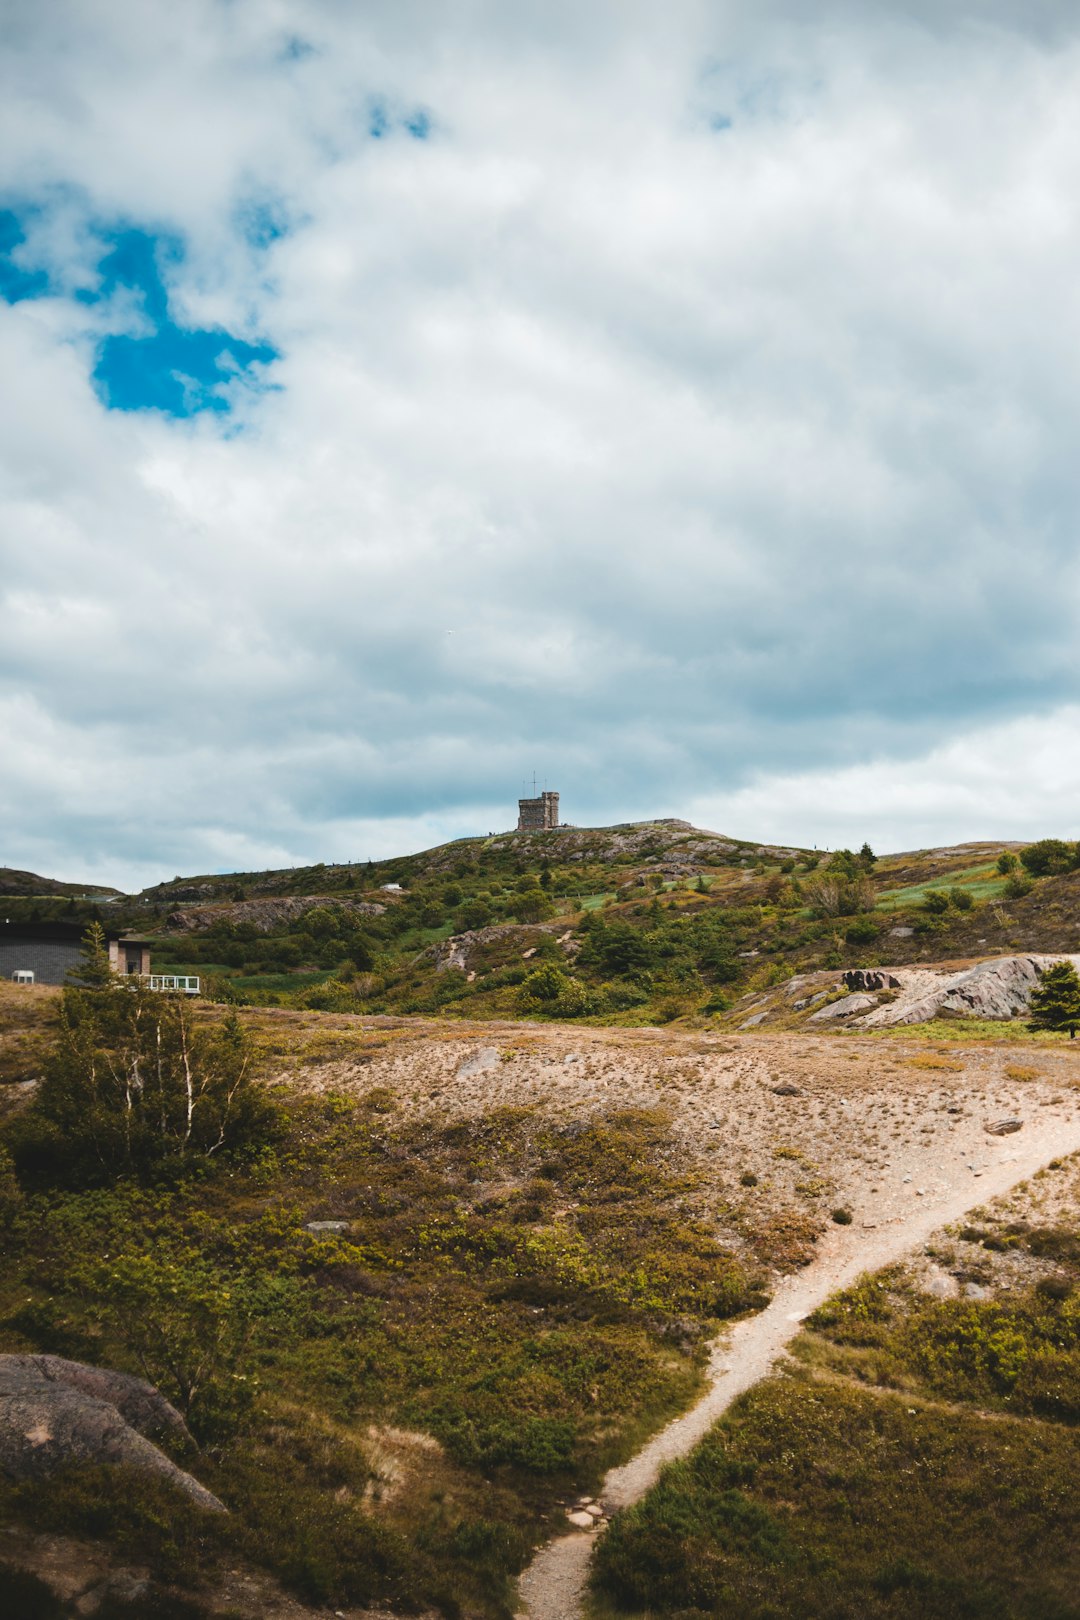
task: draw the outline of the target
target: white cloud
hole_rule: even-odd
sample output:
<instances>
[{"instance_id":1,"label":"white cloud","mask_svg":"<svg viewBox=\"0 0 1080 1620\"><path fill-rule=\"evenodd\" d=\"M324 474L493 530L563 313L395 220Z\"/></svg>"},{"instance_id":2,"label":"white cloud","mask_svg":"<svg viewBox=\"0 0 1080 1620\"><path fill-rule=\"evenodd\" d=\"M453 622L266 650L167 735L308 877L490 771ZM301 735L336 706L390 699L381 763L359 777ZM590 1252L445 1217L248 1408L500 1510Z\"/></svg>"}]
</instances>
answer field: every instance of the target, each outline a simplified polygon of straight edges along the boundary
<instances>
[{"instance_id":1,"label":"white cloud","mask_svg":"<svg viewBox=\"0 0 1080 1620\"><path fill-rule=\"evenodd\" d=\"M5 550L0 688L10 708L8 862L115 874L384 852L432 837L508 824L522 775L543 770L579 821L702 807L745 835L828 839L834 788L874 846L993 831L1058 831L1052 748L1020 747L1003 798L986 791L981 737L1040 737L1077 698L1076 298L1080 37L1074 9L1061 5L749 5L349 6L330 0L68 2L45 8L1 7L0 194L40 204L27 249L45 260L62 295L0 308L0 369L19 380L0 410L0 529ZM182 236L188 256L168 272L175 316L276 343L278 392L236 404L236 424L106 413L88 382L98 336L140 317L137 305L87 306L69 295L95 286L96 229L123 223ZM292 227L260 252L240 227L261 207ZM428 141L403 128L419 108L432 120ZM119 789L131 814L105 813Z\"/></svg>"},{"instance_id":2,"label":"white cloud","mask_svg":"<svg viewBox=\"0 0 1080 1620\"><path fill-rule=\"evenodd\" d=\"M1073 705L1037 719L1025 719L973 731L917 758L900 761L872 760L842 769L764 774L735 793L693 798L688 811L699 823L762 841L824 848L857 847L868 837L879 852L982 839L1034 839L1049 835L1080 837L1080 707Z\"/></svg>"}]
</instances>

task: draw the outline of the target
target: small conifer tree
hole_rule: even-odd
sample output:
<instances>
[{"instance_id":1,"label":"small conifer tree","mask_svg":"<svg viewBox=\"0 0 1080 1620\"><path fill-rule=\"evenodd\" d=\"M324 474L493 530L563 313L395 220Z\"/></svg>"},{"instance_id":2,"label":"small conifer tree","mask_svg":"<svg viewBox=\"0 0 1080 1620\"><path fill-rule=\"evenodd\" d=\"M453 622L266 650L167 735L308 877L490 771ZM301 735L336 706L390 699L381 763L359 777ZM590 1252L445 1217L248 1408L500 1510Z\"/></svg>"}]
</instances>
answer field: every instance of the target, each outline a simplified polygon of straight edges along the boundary
<instances>
[{"instance_id":1,"label":"small conifer tree","mask_svg":"<svg viewBox=\"0 0 1080 1620\"><path fill-rule=\"evenodd\" d=\"M1072 963L1063 960L1040 972L1040 984L1032 994L1030 1028L1061 1031L1068 1028L1072 1040L1080 1023L1080 977Z\"/></svg>"},{"instance_id":2,"label":"small conifer tree","mask_svg":"<svg viewBox=\"0 0 1080 1620\"><path fill-rule=\"evenodd\" d=\"M70 982L83 989L102 990L109 986L113 978L105 932L100 921L92 921L85 930L82 942L82 957L78 965L69 975Z\"/></svg>"}]
</instances>

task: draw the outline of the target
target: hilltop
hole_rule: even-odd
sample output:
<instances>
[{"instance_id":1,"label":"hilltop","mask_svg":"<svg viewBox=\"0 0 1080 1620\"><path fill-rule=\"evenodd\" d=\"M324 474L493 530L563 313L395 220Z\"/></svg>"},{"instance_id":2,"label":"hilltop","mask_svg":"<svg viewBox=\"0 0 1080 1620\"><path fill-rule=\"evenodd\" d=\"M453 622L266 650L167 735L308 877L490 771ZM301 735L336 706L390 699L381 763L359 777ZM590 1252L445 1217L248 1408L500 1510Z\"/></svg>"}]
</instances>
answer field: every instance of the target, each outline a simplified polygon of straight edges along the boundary
<instances>
[{"instance_id":1,"label":"hilltop","mask_svg":"<svg viewBox=\"0 0 1080 1620\"><path fill-rule=\"evenodd\" d=\"M83 899L91 898L104 900L120 896L121 891L111 887L79 882L67 882L41 876L32 872L0 866L0 896L25 898L56 897Z\"/></svg>"}]
</instances>

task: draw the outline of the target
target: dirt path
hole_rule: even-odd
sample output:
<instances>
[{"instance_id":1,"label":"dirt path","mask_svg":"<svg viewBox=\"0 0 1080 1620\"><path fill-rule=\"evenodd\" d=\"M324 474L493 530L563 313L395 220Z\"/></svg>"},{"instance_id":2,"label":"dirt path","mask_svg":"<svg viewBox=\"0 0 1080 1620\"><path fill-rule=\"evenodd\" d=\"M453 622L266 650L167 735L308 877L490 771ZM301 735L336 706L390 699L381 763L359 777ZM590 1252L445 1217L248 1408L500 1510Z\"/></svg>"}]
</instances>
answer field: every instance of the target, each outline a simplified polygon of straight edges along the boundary
<instances>
[{"instance_id":1,"label":"dirt path","mask_svg":"<svg viewBox=\"0 0 1080 1620\"><path fill-rule=\"evenodd\" d=\"M709 1365L710 1387L696 1406L656 1435L633 1459L607 1474L599 1498L608 1513L630 1506L648 1492L665 1463L687 1454L736 1398L767 1375L804 1318L835 1292L851 1284L858 1276L898 1261L939 1229L1020 1183L1055 1158L1080 1150L1080 1122L1075 1117L1032 1123L1022 1139L1012 1138L1010 1154L987 1166L976 1185L969 1182L943 1196L911 1206L876 1230L834 1227L819 1241L816 1259L802 1271L784 1280L765 1311L738 1323L713 1344ZM594 1534L576 1531L544 1546L520 1578L521 1615L531 1620L579 1620Z\"/></svg>"}]
</instances>

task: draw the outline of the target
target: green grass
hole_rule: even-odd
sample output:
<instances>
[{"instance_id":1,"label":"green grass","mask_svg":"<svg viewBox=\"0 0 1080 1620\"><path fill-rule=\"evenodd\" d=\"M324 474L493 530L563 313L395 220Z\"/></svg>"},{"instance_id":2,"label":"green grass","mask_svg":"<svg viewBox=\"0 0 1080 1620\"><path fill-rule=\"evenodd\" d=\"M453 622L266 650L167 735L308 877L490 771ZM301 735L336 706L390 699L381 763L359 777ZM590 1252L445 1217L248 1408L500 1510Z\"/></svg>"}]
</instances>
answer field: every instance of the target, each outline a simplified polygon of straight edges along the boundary
<instances>
[{"instance_id":1,"label":"green grass","mask_svg":"<svg viewBox=\"0 0 1080 1620\"><path fill-rule=\"evenodd\" d=\"M1070 1042L1067 1032L1032 1030L1023 1019L995 1020L959 1017L954 1019L933 1019L920 1024L902 1026L903 1039L932 1043L946 1041L954 1044L1000 1042L1044 1046L1057 1046ZM867 1039L895 1039L899 1029L895 1027L840 1031L836 1033Z\"/></svg>"},{"instance_id":2,"label":"green grass","mask_svg":"<svg viewBox=\"0 0 1080 1620\"><path fill-rule=\"evenodd\" d=\"M1013 1289L994 1299L936 1299L905 1288L902 1272L865 1280L818 1311L809 1321L810 1335L797 1347L806 1359L839 1372L981 1408L1076 1424L1080 1421L1080 1234L1070 1228L983 1222L963 1228L958 1264L964 1271L984 1275L984 1251L1026 1250L1055 1265L1052 1287Z\"/></svg>"},{"instance_id":3,"label":"green grass","mask_svg":"<svg viewBox=\"0 0 1080 1620\"><path fill-rule=\"evenodd\" d=\"M418 950L451 937L456 932L452 921L448 920L436 927L424 928L416 927L400 937L399 942L404 950Z\"/></svg>"},{"instance_id":4,"label":"green grass","mask_svg":"<svg viewBox=\"0 0 1080 1620\"><path fill-rule=\"evenodd\" d=\"M774 1377L750 1392L687 1460L670 1467L643 1503L618 1517L596 1549L594 1616L744 1617L748 1620L784 1620L791 1615L843 1620L1065 1620L1080 1613L1076 1595L1080 1582L1080 1501L1074 1487L1080 1444L1076 1429L1048 1424L1025 1426L911 1405L909 1397Z\"/></svg>"},{"instance_id":5,"label":"green grass","mask_svg":"<svg viewBox=\"0 0 1080 1620\"><path fill-rule=\"evenodd\" d=\"M239 975L239 970L226 964L200 961L192 962L182 962L156 955L151 957L151 972L155 974L193 975L202 977L213 975L230 978Z\"/></svg>"},{"instance_id":6,"label":"green grass","mask_svg":"<svg viewBox=\"0 0 1080 1620\"><path fill-rule=\"evenodd\" d=\"M233 971L230 975L231 984L239 991L299 991L324 983L334 976L331 970L306 972L266 973L246 975Z\"/></svg>"},{"instance_id":7,"label":"green grass","mask_svg":"<svg viewBox=\"0 0 1080 1620\"><path fill-rule=\"evenodd\" d=\"M930 891L948 890L954 886L960 886L976 900L985 900L1002 894L1008 882L1008 877L997 874L995 865L984 864L959 872L943 874L905 887L883 890L878 893L875 909L889 911L921 905Z\"/></svg>"}]
</instances>

